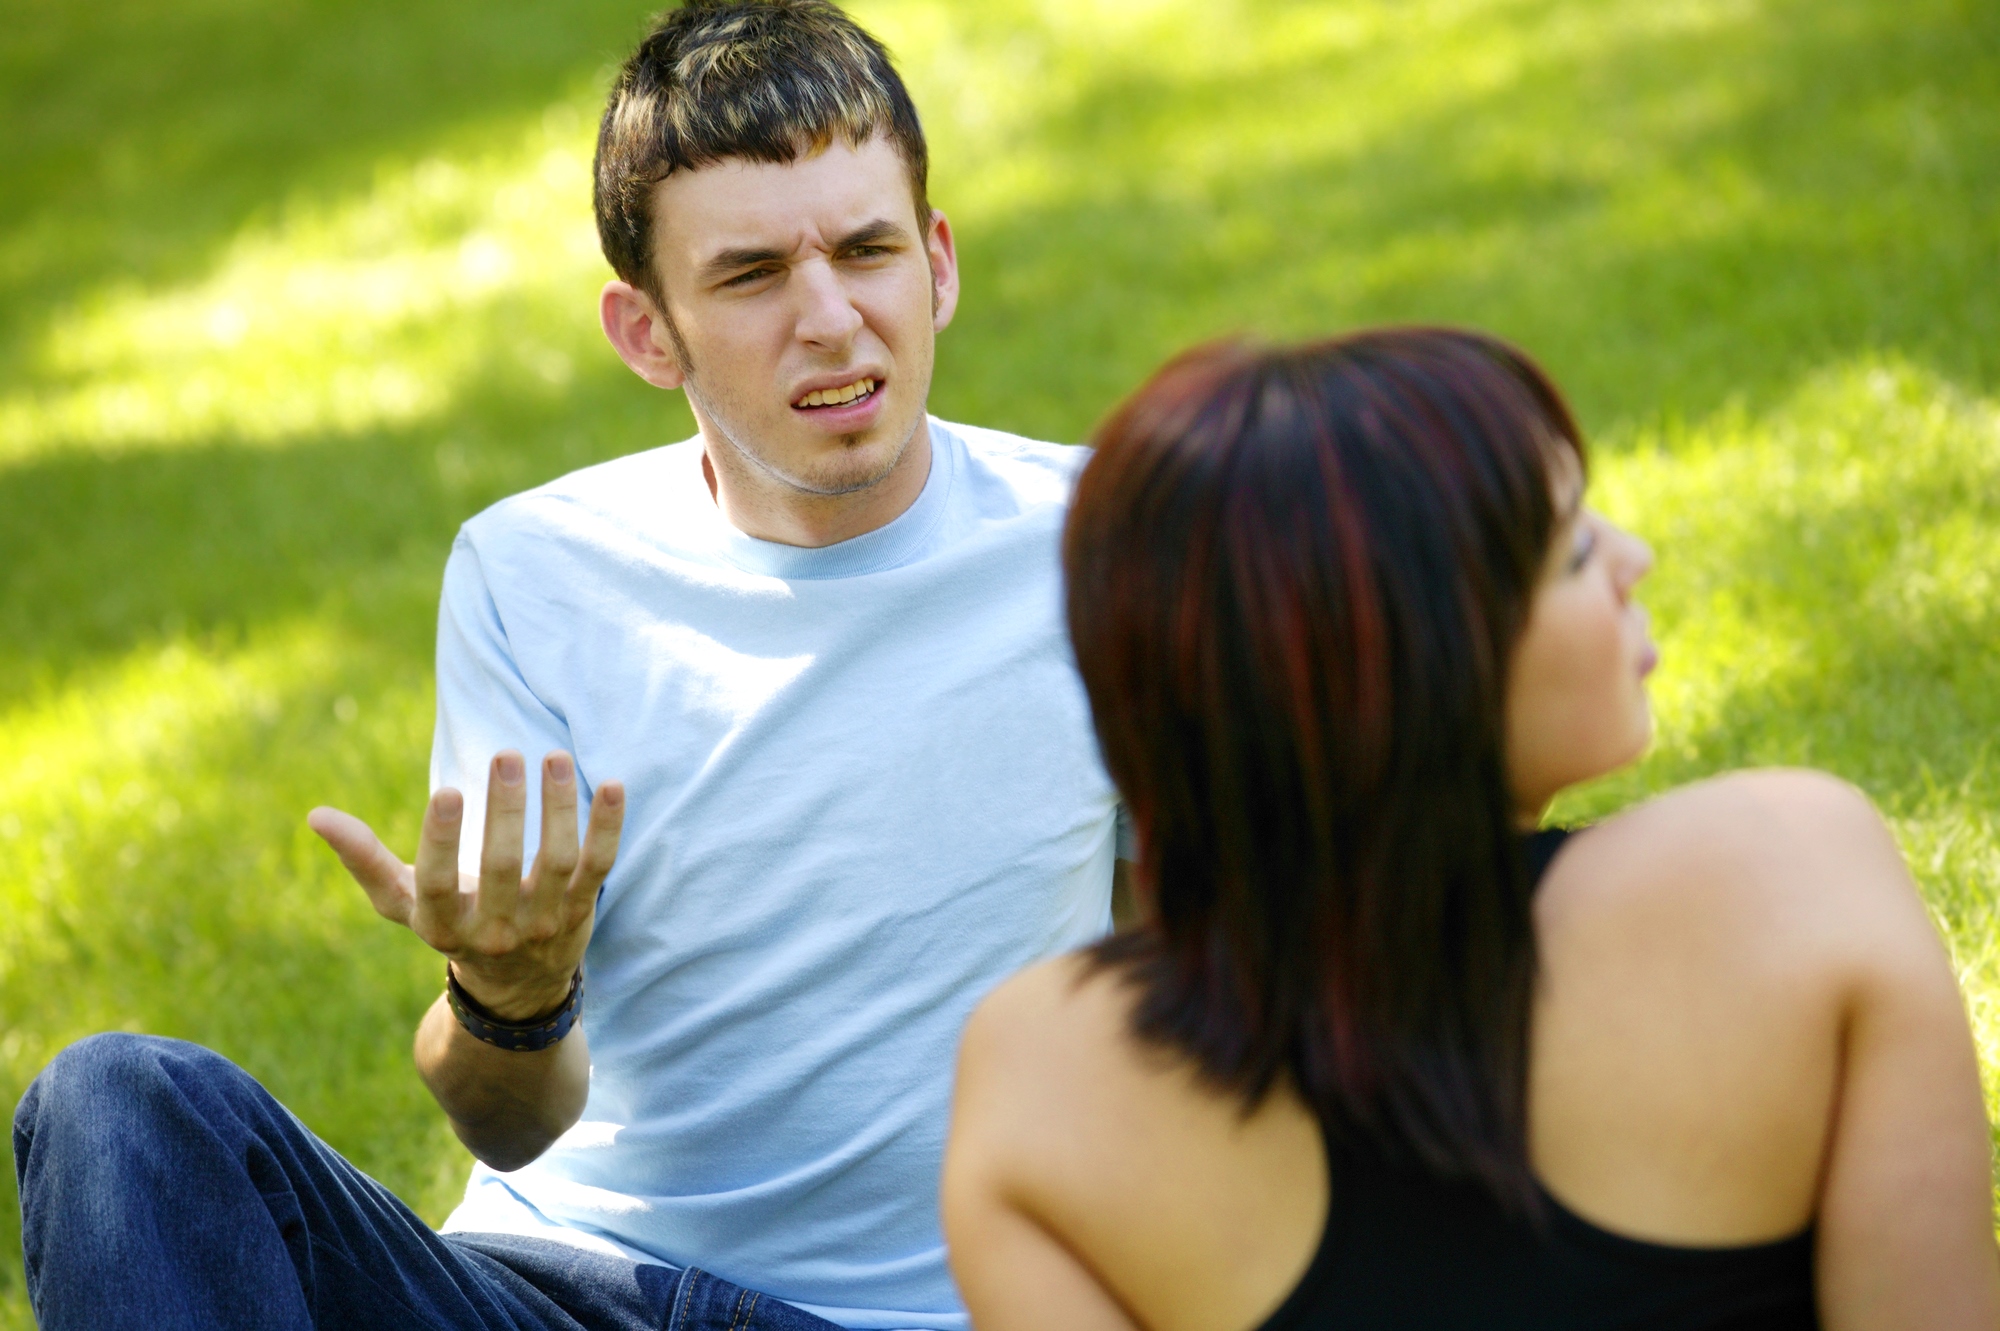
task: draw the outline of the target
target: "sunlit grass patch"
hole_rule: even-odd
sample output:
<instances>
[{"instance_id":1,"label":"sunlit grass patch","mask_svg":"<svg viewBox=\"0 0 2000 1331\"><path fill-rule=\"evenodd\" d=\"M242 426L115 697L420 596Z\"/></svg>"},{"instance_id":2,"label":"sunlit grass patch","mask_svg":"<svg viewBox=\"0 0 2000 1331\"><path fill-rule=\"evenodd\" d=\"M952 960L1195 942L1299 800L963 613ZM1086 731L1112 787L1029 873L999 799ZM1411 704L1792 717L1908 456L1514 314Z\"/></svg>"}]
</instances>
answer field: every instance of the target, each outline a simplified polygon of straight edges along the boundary
<instances>
[{"instance_id":1,"label":"sunlit grass patch","mask_svg":"<svg viewBox=\"0 0 2000 1331\"><path fill-rule=\"evenodd\" d=\"M1801 764L1833 770L1867 789L1889 817L1958 968L1982 1054L1990 1114L2000 1126L2000 673L1993 668L2000 614L2000 405L1891 357L1870 357L1813 375L1779 408L1759 415L1728 408L1707 421L1611 440L1596 463L1592 502L1654 543L1660 566L1640 593L1657 618L1663 657L1654 692L1659 732L1654 753L1641 767L1566 799L1558 816L1584 819L1693 777L1744 765Z\"/></svg>"},{"instance_id":2,"label":"sunlit grass patch","mask_svg":"<svg viewBox=\"0 0 2000 1331\"><path fill-rule=\"evenodd\" d=\"M1780 408L1756 416L1728 407L1700 425L1645 430L1610 439L1600 453L1593 490L1598 503L1653 541L1661 563L1645 595L1666 631L1667 651L1656 690L1663 721L1656 768L1712 767L1750 761L1797 761L1839 766L1884 791L1908 789L1926 773L1969 771L2000 724L2000 690L1985 650L2000 630L2000 603L1990 594L2000 576L2000 407L1893 357L1867 357L1811 375Z\"/></svg>"},{"instance_id":3,"label":"sunlit grass patch","mask_svg":"<svg viewBox=\"0 0 2000 1331\"><path fill-rule=\"evenodd\" d=\"M2000 818L1992 812L2000 800L2000 774L1983 768L1956 787L1937 790L1892 822L1950 949L1967 1001L1980 1054L1990 1113L2000 1125Z\"/></svg>"},{"instance_id":4,"label":"sunlit grass patch","mask_svg":"<svg viewBox=\"0 0 2000 1331\"><path fill-rule=\"evenodd\" d=\"M422 799L431 700L398 660L327 623L273 624L239 645L165 642L0 718L0 1072L0 1101L11 1106L34 1074L65 1044L99 1029L142 1030L200 1040L238 1060L328 1138L370 1166L436 1221L462 1182L464 1158L408 1073L409 1032L440 981L435 957L380 919L301 823L305 808L331 798L355 806L408 851ZM0 1242L17 1242L12 1203L0 1210Z\"/></svg>"},{"instance_id":5,"label":"sunlit grass patch","mask_svg":"<svg viewBox=\"0 0 2000 1331\"><path fill-rule=\"evenodd\" d=\"M575 343L594 331L590 293L603 268L590 218L577 204L588 197L591 121L579 103L563 99L479 156L434 158L383 172L368 195L333 208L298 204L281 223L239 234L210 275L188 286L156 290L113 285L93 291L52 320L29 367L31 382L0 397L0 464L62 448L118 449L227 439L260 443L402 425L441 413L470 379L511 364L522 380L560 390L574 377Z\"/></svg>"},{"instance_id":6,"label":"sunlit grass patch","mask_svg":"<svg viewBox=\"0 0 2000 1331\"><path fill-rule=\"evenodd\" d=\"M1950 951L1972 1024L1996 1154L2000 1156L2000 820L1992 812L2000 803L2000 783L1984 767L1957 787L1936 792L1909 812L1890 820ZM1995 1182L1996 1217L2000 1217L2000 1179Z\"/></svg>"}]
</instances>

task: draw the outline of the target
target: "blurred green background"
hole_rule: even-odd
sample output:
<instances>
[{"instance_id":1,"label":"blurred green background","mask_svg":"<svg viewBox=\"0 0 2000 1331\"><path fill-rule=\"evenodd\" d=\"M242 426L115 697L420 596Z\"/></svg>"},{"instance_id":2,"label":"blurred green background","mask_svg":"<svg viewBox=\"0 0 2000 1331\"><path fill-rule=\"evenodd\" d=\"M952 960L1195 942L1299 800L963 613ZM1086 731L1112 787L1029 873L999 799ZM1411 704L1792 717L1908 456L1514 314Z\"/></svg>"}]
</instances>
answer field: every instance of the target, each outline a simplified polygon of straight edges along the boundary
<instances>
[{"instance_id":1,"label":"blurred green background","mask_svg":"<svg viewBox=\"0 0 2000 1331\"><path fill-rule=\"evenodd\" d=\"M1597 502L1654 543L1660 745L1643 767L1569 799L1569 814L1600 812L1668 784L1741 763L1811 762L1860 782L1891 817L1960 967L1993 1096L2000 1091L2000 671L2000 5L1974 0L864 0L854 12L894 47L933 135L935 197L956 221L966 272L963 311L943 341L934 405L945 416L1074 440L1155 362L1192 339L1236 329L1295 335L1390 319L1482 324L1526 344L1571 391L1597 451ZM626 0L0 0L0 896L0 1110L66 1042L98 1029L146 1030L202 1040L246 1065L323 1135L435 1221L451 1206L468 1165L410 1071L409 1032L440 984L436 959L372 913L301 823L318 801L356 810L407 851L425 791L435 587L455 524L496 498L579 465L689 434L686 409L626 373L596 332L587 161L597 102L645 14ZM0 1327L27 1327L10 1167L0 1203Z\"/></svg>"}]
</instances>

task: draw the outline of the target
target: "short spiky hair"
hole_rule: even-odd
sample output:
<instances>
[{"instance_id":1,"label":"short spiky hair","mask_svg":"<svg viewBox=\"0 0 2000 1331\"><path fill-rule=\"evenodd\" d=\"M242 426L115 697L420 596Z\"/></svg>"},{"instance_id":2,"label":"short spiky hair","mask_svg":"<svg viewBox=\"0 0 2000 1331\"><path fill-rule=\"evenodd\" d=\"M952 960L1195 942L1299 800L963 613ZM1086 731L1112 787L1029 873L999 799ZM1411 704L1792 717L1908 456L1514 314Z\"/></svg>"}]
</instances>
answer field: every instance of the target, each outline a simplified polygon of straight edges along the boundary
<instances>
[{"instance_id":1,"label":"short spiky hair","mask_svg":"<svg viewBox=\"0 0 2000 1331\"><path fill-rule=\"evenodd\" d=\"M603 253L620 278L657 296L651 265L653 246L652 189L672 173L732 158L783 164L826 148L837 136L856 147L885 132L907 164L920 229L929 230L927 145L913 104L882 45L828 0L691 0L661 17L618 74L600 125L594 168L594 207Z\"/></svg>"}]
</instances>

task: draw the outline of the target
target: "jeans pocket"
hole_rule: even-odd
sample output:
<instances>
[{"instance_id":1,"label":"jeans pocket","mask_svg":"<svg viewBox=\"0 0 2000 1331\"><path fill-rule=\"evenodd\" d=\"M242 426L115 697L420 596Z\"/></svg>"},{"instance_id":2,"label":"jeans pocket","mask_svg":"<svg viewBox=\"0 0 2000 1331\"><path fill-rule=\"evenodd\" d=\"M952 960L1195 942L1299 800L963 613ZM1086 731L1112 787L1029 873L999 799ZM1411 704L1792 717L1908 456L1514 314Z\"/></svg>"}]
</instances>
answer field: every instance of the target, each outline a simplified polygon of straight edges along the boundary
<instances>
[{"instance_id":1,"label":"jeans pocket","mask_svg":"<svg viewBox=\"0 0 2000 1331\"><path fill-rule=\"evenodd\" d=\"M773 1297L749 1290L692 1266L682 1273L663 1331L842 1331L835 1324Z\"/></svg>"}]
</instances>

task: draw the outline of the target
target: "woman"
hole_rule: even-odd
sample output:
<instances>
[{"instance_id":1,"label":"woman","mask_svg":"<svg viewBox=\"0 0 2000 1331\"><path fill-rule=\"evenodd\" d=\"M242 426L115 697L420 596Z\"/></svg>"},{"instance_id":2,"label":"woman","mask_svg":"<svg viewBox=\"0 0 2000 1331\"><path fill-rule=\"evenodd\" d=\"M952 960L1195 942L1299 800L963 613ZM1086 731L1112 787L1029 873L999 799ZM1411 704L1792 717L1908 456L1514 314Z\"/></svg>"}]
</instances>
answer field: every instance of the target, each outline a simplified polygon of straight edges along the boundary
<instances>
[{"instance_id":1,"label":"woman","mask_svg":"<svg viewBox=\"0 0 2000 1331\"><path fill-rule=\"evenodd\" d=\"M1370 332L1293 350L1208 347L1171 364L1113 416L1080 480L1066 536L1070 627L1106 759L1139 834L1140 928L1015 977L980 1006L964 1036L943 1206L954 1266L978 1331L1063 1328L1236 1331L1252 1328L1982 1328L2000 1325L1986 1127L1968 1026L1947 960L1882 822L1852 788L1811 772L1746 772L1682 788L1576 834L1527 834L1559 790L1635 760L1651 733L1644 678L1656 659L1633 591L1651 564L1647 548L1581 505L1585 458L1569 409L1522 354L1479 334L1419 329Z\"/></svg>"}]
</instances>

